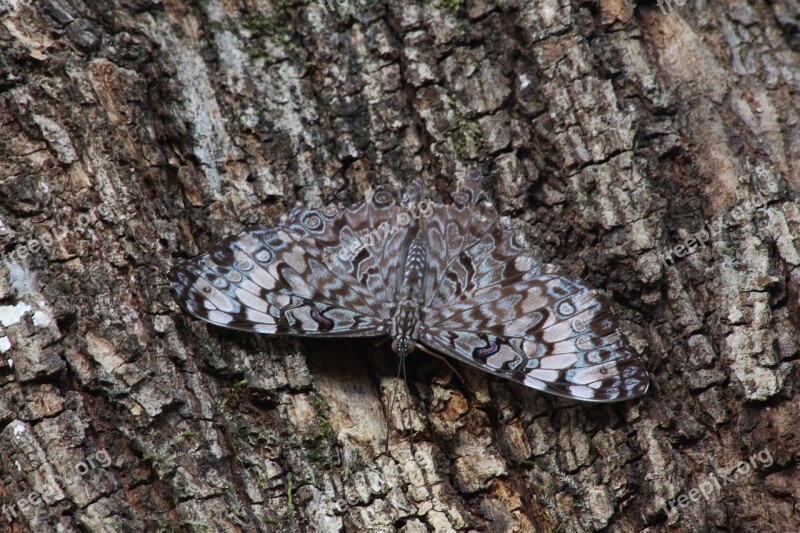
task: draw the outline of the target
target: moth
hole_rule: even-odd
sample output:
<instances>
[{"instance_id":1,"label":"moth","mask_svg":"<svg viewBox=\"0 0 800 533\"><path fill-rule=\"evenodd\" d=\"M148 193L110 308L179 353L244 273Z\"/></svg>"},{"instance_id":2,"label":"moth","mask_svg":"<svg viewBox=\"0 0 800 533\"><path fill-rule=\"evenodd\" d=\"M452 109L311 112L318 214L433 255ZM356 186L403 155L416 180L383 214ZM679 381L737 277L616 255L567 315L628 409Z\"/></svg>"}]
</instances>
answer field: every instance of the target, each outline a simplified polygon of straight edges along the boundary
<instances>
[{"instance_id":1,"label":"moth","mask_svg":"<svg viewBox=\"0 0 800 533\"><path fill-rule=\"evenodd\" d=\"M445 356L543 392L590 402L622 401L644 395L650 382L644 362L633 352L605 298L581 281L560 275L555 267L534 260L516 240L509 225L483 195L480 172L471 170L449 205L423 201L421 184L413 182L401 204L385 188L377 188L370 201L342 211L332 206L319 210L297 207L283 216L275 227L257 227L224 239L206 253L174 267L169 274L173 294L180 307L197 318L222 327L251 332L306 337L391 337L393 350L402 360L416 348Z\"/></svg>"}]
</instances>

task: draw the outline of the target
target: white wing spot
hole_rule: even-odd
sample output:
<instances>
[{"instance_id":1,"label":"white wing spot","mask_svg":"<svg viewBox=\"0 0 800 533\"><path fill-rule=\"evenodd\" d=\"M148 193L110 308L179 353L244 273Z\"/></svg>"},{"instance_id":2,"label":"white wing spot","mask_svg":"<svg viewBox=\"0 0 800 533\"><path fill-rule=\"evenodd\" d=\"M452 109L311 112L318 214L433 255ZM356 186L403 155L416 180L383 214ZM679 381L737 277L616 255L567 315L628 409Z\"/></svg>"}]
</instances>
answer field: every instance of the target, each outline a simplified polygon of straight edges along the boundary
<instances>
[{"instance_id":1,"label":"white wing spot","mask_svg":"<svg viewBox=\"0 0 800 533\"><path fill-rule=\"evenodd\" d=\"M208 312L208 320L212 322L217 324L224 325L231 323L233 321L233 317L227 313L215 310L213 310Z\"/></svg>"}]
</instances>

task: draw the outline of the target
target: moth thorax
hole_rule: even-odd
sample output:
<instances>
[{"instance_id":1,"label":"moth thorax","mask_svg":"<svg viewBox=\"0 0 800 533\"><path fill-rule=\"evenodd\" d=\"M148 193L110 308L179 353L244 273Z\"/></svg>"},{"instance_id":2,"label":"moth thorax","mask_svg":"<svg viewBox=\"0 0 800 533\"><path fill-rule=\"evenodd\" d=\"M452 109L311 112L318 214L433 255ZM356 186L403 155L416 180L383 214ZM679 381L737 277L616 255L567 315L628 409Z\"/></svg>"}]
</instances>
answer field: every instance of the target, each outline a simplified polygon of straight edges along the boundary
<instances>
[{"instance_id":1,"label":"moth thorax","mask_svg":"<svg viewBox=\"0 0 800 533\"><path fill-rule=\"evenodd\" d=\"M418 300L423 297L424 289L424 274L426 262L426 248L421 236L417 236L410 244L408 252L406 256L403 270L402 285L400 288L400 293L405 299Z\"/></svg>"}]
</instances>

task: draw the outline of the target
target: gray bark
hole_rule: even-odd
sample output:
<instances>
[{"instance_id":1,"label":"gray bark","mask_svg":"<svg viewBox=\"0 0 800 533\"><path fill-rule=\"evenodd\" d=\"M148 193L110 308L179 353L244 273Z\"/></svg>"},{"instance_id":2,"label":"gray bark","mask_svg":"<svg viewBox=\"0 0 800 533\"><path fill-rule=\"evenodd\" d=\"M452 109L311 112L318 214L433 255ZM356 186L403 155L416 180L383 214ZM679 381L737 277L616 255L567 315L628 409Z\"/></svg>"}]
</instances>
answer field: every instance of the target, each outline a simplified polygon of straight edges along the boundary
<instances>
[{"instance_id":1,"label":"gray bark","mask_svg":"<svg viewBox=\"0 0 800 533\"><path fill-rule=\"evenodd\" d=\"M0 22L0 299L0 531L562 531L791 531L800 528L798 349L800 314L800 111L800 8L795 0L675 3L670 13L651 2L551 0L331 2L195 2L46 0L14 3ZM526 238L533 254L606 291L654 376L647 397L620 405L588 405L552 398L458 365L463 382L440 361L416 354L410 361L410 397L399 387L388 454L382 449L397 364L388 347L358 341L302 342L227 332L185 317L171 299L164 275L172 264L253 223L269 224L294 203L348 206L381 182L399 189L419 177L429 196L442 202L467 168L476 165L487 171L490 197ZM687 240L712 223L702 245Z\"/></svg>"}]
</instances>

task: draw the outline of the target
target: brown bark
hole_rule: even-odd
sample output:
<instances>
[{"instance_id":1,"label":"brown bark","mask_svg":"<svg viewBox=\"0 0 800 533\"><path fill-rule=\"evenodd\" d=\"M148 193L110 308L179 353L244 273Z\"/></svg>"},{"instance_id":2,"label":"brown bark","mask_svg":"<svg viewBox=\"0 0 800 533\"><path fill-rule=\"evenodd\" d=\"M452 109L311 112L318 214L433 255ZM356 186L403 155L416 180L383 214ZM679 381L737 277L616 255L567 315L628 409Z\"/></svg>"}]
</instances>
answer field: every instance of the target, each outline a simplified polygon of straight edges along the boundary
<instances>
[{"instance_id":1,"label":"brown bark","mask_svg":"<svg viewBox=\"0 0 800 533\"><path fill-rule=\"evenodd\" d=\"M316 3L43 0L28 7L18 2L0 22L0 245L4 251L0 301L0 503L17 514L10 523L0 510L0 531L67 531L539 531L792 531L800 528L798 345L800 293L800 113L800 9L794 0L674 3L666 14L653 2L549 0L332 3L330 12ZM463 383L440 361L416 354L410 361L410 398L400 389L391 427L414 428L414 448L406 434L394 429L388 455L381 447L397 363L387 347L363 342L297 342L222 331L186 317L172 301L164 275L171 264L252 223L269 223L293 203L349 205L379 182L401 187L419 177L430 197L445 201L460 175L473 164L488 171L491 199L513 220L534 254L607 291L654 375L648 396L622 405L587 405L556 399L460 366ZM663 257L719 216L725 223L687 257ZM744 460L749 471L708 490L712 472L731 471ZM683 495L697 497L668 517L661 506ZM41 492L48 502L14 504Z\"/></svg>"}]
</instances>

